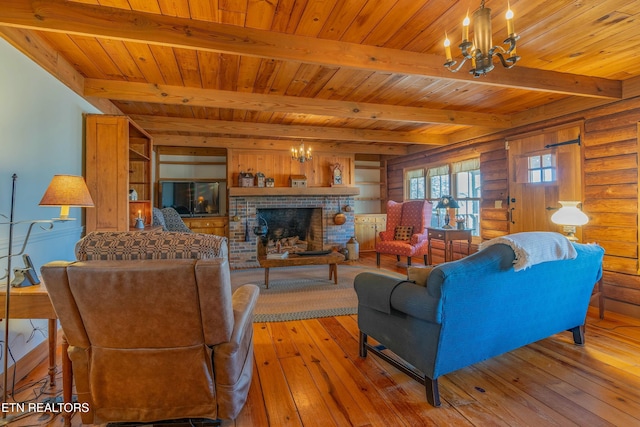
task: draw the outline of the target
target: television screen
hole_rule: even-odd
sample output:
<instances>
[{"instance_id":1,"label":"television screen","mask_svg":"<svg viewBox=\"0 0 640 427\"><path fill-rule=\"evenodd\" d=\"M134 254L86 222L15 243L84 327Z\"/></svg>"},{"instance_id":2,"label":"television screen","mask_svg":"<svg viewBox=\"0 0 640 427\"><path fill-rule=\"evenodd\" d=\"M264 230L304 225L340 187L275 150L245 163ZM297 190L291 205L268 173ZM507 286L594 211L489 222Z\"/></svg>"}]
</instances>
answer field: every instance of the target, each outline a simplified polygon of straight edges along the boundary
<instances>
[{"instance_id":1,"label":"television screen","mask_svg":"<svg viewBox=\"0 0 640 427\"><path fill-rule=\"evenodd\" d=\"M160 181L160 207L173 207L182 215L213 215L225 213L221 209L221 183L217 182L172 181Z\"/></svg>"}]
</instances>

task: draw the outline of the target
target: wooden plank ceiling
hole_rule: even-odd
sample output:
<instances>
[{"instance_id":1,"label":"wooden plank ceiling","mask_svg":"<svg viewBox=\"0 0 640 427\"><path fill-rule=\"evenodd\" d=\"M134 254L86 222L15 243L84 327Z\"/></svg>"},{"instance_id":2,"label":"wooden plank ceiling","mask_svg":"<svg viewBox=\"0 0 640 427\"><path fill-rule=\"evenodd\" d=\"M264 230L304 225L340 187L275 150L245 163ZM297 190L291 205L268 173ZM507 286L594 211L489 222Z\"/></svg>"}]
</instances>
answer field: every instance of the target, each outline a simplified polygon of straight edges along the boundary
<instances>
[{"instance_id":1,"label":"wooden plank ceiling","mask_svg":"<svg viewBox=\"0 0 640 427\"><path fill-rule=\"evenodd\" d=\"M640 94L640 62L635 58L640 49L640 10L637 0L510 0L520 41L517 50L522 59L509 71L497 64L494 71L476 80L464 70L454 74L444 68L443 38L446 31L455 47L460 41L462 18L479 7L479 0L409 0L3 0L0 9L0 35L106 111L122 111L155 136L159 144L210 145L283 149L300 140L313 141L314 150L343 148L355 152L399 154L455 142L539 120L559 111L571 112ZM492 8L494 45L506 38L506 0L486 0L486 7Z\"/></svg>"}]
</instances>

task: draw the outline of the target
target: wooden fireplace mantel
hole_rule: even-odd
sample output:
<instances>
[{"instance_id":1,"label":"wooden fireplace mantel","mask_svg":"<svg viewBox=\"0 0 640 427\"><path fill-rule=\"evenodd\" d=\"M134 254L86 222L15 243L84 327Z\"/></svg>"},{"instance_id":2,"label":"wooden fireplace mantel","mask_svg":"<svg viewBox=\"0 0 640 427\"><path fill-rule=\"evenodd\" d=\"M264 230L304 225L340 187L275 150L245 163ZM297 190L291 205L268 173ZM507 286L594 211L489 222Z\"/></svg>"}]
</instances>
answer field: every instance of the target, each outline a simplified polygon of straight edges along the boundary
<instances>
[{"instance_id":1,"label":"wooden fireplace mantel","mask_svg":"<svg viewBox=\"0 0 640 427\"><path fill-rule=\"evenodd\" d=\"M342 187L309 187L305 188L293 187L232 187L228 189L228 193L229 197L237 197L256 196L260 197L295 196L352 196L359 195L360 191L359 187L346 186Z\"/></svg>"}]
</instances>

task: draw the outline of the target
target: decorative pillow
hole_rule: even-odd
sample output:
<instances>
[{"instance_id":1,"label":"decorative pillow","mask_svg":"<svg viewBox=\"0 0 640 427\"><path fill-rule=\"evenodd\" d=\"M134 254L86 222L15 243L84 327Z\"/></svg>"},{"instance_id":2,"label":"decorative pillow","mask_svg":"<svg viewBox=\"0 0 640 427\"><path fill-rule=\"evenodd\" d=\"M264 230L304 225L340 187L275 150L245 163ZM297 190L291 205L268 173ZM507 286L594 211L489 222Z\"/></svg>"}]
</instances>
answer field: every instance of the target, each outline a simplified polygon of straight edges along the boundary
<instances>
[{"instance_id":1,"label":"decorative pillow","mask_svg":"<svg viewBox=\"0 0 640 427\"><path fill-rule=\"evenodd\" d=\"M153 207L152 212L152 225L156 226L157 225L162 226L163 231L168 231L165 222L164 217L161 210L155 207Z\"/></svg>"},{"instance_id":2,"label":"decorative pillow","mask_svg":"<svg viewBox=\"0 0 640 427\"><path fill-rule=\"evenodd\" d=\"M417 267L408 267L407 273L408 275L407 280L414 282L418 285L422 286L426 286L429 276L434 267L432 266Z\"/></svg>"},{"instance_id":3,"label":"decorative pillow","mask_svg":"<svg viewBox=\"0 0 640 427\"><path fill-rule=\"evenodd\" d=\"M170 207L166 207L161 210L165 221L166 227L168 231L177 232L192 232L186 225L183 221L179 213L175 209Z\"/></svg>"},{"instance_id":4,"label":"decorative pillow","mask_svg":"<svg viewBox=\"0 0 640 427\"><path fill-rule=\"evenodd\" d=\"M410 240L413 233L413 226L396 226L395 229L394 240L401 241L408 241Z\"/></svg>"}]
</instances>

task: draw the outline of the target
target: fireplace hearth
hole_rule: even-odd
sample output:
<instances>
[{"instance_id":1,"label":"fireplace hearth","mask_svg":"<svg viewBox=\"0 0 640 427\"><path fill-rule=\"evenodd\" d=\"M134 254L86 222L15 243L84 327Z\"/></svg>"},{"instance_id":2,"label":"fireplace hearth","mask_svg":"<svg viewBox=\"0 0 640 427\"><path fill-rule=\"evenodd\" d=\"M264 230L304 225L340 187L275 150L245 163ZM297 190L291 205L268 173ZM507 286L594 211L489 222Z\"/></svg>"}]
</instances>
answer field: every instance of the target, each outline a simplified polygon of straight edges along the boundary
<instances>
[{"instance_id":1,"label":"fireplace hearth","mask_svg":"<svg viewBox=\"0 0 640 427\"><path fill-rule=\"evenodd\" d=\"M317 195L291 196L287 195L269 196L237 196L230 195L229 206L239 206L237 211L229 210L229 259L231 268L245 268L258 267L258 254L266 254L267 248L275 251L279 241L280 250L292 253L296 251L308 251L329 250L336 247L340 248L345 246L347 241L354 235L354 211L344 212L347 218L345 223L340 225L333 222L338 204L353 206L354 202L352 197L325 195ZM266 220L268 228L267 236L254 235L254 228L264 224ZM294 211L296 216L290 217Z\"/></svg>"},{"instance_id":2,"label":"fireplace hearth","mask_svg":"<svg viewBox=\"0 0 640 427\"><path fill-rule=\"evenodd\" d=\"M258 255L283 252L293 253L323 249L323 239L322 208L287 208L265 209L259 208L256 215L266 222L268 229L267 234L258 238Z\"/></svg>"}]
</instances>

